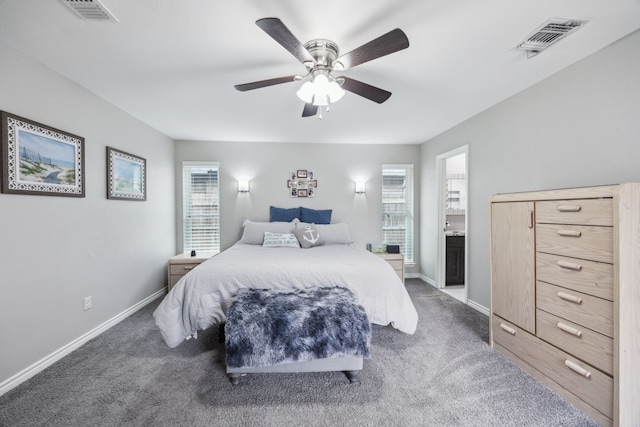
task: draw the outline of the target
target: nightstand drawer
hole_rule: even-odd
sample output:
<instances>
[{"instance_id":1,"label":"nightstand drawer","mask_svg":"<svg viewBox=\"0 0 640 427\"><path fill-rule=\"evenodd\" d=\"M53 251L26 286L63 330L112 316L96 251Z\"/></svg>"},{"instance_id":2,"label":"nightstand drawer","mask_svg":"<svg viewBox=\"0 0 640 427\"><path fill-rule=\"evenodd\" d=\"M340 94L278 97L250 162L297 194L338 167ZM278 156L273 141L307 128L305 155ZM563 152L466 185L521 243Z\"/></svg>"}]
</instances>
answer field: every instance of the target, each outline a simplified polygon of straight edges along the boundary
<instances>
[{"instance_id":1,"label":"nightstand drawer","mask_svg":"<svg viewBox=\"0 0 640 427\"><path fill-rule=\"evenodd\" d=\"M536 248L538 252L554 254L600 262L613 263L613 227L543 224L536 224Z\"/></svg>"},{"instance_id":2,"label":"nightstand drawer","mask_svg":"<svg viewBox=\"0 0 640 427\"><path fill-rule=\"evenodd\" d=\"M378 253L376 255L384 259L394 270L403 283L404 281L404 256L401 254Z\"/></svg>"},{"instance_id":3,"label":"nightstand drawer","mask_svg":"<svg viewBox=\"0 0 640 427\"><path fill-rule=\"evenodd\" d=\"M388 264L391 265L392 268L397 271L397 270L401 270L403 268L403 264L402 260L387 260Z\"/></svg>"},{"instance_id":4,"label":"nightstand drawer","mask_svg":"<svg viewBox=\"0 0 640 427\"><path fill-rule=\"evenodd\" d=\"M183 275L187 273L193 269L201 263L186 263L184 264L174 264L170 265L170 274L173 275Z\"/></svg>"},{"instance_id":5,"label":"nightstand drawer","mask_svg":"<svg viewBox=\"0 0 640 427\"><path fill-rule=\"evenodd\" d=\"M535 214L537 223L575 224L588 225L609 226L613 226L613 206L612 199L581 199L576 200L560 200L535 202Z\"/></svg>"},{"instance_id":6,"label":"nightstand drawer","mask_svg":"<svg viewBox=\"0 0 640 427\"><path fill-rule=\"evenodd\" d=\"M609 300L613 300L614 268L612 264L591 261L538 252L536 255L536 275L539 280Z\"/></svg>"},{"instance_id":7,"label":"nightstand drawer","mask_svg":"<svg viewBox=\"0 0 640 427\"><path fill-rule=\"evenodd\" d=\"M171 291L172 287L185 275L191 271L199 265L207 260L211 257L216 255L216 253L200 253L196 256L192 257L189 253L185 252L185 253L177 255L169 259L167 272L168 286L168 291Z\"/></svg>"},{"instance_id":8,"label":"nightstand drawer","mask_svg":"<svg viewBox=\"0 0 640 427\"><path fill-rule=\"evenodd\" d=\"M613 325L613 302L598 298L572 290L537 281L536 294L536 302L537 308L553 314L562 318L586 327L609 337L613 337L614 328Z\"/></svg>"}]
</instances>

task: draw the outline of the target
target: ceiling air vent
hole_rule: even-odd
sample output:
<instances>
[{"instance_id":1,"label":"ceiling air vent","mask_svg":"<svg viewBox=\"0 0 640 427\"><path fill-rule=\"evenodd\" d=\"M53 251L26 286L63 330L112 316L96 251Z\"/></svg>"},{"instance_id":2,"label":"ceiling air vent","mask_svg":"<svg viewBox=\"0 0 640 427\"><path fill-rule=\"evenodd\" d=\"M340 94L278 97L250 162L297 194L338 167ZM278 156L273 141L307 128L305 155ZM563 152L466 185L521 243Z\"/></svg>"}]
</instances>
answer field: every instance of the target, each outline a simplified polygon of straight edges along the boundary
<instances>
[{"instance_id":1,"label":"ceiling air vent","mask_svg":"<svg viewBox=\"0 0 640 427\"><path fill-rule=\"evenodd\" d=\"M587 21L564 19L550 19L537 29L530 34L525 40L517 45L515 49L527 51L527 57L531 58L582 27Z\"/></svg>"},{"instance_id":2,"label":"ceiling air vent","mask_svg":"<svg viewBox=\"0 0 640 427\"><path fill-rule=\"evenodd\" d=\"M98 0L60 0L66 5L79 17L86 20L99 20L103 21L108 20L112 20L118 22L118 19Z\"/></svg>"}]
</instances>

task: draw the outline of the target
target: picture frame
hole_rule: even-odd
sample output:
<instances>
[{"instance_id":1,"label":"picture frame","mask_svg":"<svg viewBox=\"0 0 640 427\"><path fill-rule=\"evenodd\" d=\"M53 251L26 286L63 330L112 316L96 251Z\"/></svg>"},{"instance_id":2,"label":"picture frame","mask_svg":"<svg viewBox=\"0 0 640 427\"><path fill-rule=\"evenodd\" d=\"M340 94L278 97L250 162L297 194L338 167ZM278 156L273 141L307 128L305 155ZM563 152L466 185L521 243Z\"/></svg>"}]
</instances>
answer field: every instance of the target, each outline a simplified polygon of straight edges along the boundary
<instances>
[{"instance_id":1,"label":"picture frame","mask_svg":"<svg viewBox=\"0 0 640 427\"><path fill-rule=\"evenodd\" d=\"M0 136L2 163L1 187L2 193L75 197L85 197L85 171L84 138L1 110L0 115L1 137Z\"/></svg>"},{"instance_id":2,"label":"picture frame","mask_svg":"<svg viewBox=\"0 0 640 427\"><path fill-rule=\"evenodd\" d=\"M147 193L146 159L108 146L106 147L107 159L107 199L119 200L146 201Z\"/></svg>"},{"instance_id":3,"label":"picture frame","mask_svg":"<svg viewBox=\"0 0 640 427\"><path fill-rule=\"evenodd\" d=\"M317 187L317 181L315 178L315 174L313 170L295 169L297 170L290 170L289 177L287 181L287 187L290 191L291 197L315 197L315 190Z\"/></svg>"}]
</instances>

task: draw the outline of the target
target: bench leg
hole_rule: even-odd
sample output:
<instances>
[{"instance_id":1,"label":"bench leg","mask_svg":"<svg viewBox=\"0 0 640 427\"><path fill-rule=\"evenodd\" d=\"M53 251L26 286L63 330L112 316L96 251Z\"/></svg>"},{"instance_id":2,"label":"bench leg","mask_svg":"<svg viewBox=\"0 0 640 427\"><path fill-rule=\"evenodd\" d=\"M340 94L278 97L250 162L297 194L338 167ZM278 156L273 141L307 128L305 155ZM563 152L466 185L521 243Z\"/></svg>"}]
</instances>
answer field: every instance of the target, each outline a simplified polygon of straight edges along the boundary
<instances>
[{"instance_id":1,"label":"bench leg","mask_svg":"<svg viewBox=\"0 0 640 427\"><path fill-rule=\"evenodd\" d=\"M239 384L240 377L243 375L239 373L230 373L229 375L228 373L232 385L236 385Z\"/></svg>"},{"instance_id":2,"label":"bench leg","mask_svg":"<svg viewBox=\"0 0 640 427\"><path fill-rule=\"evenodd\" d=\"M348 379L349 379L350 383L357 383L358 381L358 376L360 372L359 370L353 370L351 371L346 371L344 372Z\"/></svg>"}]
</instances>

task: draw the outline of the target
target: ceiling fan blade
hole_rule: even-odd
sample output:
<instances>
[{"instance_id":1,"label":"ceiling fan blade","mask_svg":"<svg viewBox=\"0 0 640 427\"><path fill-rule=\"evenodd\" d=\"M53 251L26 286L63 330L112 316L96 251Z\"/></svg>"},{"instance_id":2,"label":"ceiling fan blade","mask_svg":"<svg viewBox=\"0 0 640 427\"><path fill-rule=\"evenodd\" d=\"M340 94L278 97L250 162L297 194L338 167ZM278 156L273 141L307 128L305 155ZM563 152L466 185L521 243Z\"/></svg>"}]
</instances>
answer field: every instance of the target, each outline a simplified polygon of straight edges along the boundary
<instances>
[{"instance_id":1,"label":"ceiling fan blade","mask_svg":"<svg viewBox=\"0 0 640 427\"><path fill-rule=\"evenodd\" d=\"M361 64L401 50L409 47L409 41L405 33L399 29L395 29L347 53L339 57L336 61L341 63L344 69L351 68Z\"/></svg>"},{"instance_id":2,"label":"ceiling fan blade","mask_svg":"<svg viewBox=\"0 0 640 427\"><path fill-rule=\"evenodd\" d=\"M308 117L315 116L317 112L318 108L319 107L310 103L306 103L303 110L302 117Z\"/></svg>"},{"instance_id":3,"label":"ceiling fan blade","mask_svg":"<svg viewBox=\"0 0 640 427\"><path fill-rule=\"evenodd\" d=\"M308 62L315 63L314 58L312 57L304 46L282 22L279 18L264 18L256 21L256 24L271 37L286 49L302 63Z\"/></svg>"},{"instance_id":4,"label":"ceiling fan blade","mask_svg":"<svg viewBox=\"0 0 640 427\"><path fill-rule=\"evenodd\" d=\"M286 76L270 79L252 82L243 84L239 84L234 86L237 90L242 91L242 92L270 86L284 83L293 82L296 76L291 74L290 76Z\"/></svg>"},{"instance_id":5,"label":"ceiling fan blade","mask_svg":"<svg viewBox=\"0 0 640 427\"><path fill-rule=\"evenodd\" d=\"M346 77L340 77L337 79L345 79L341 87L345 90L354 93L377 103L380 104L386 101L392 94L392 93L368 84Z\"/></svg>"}]
</instances>

